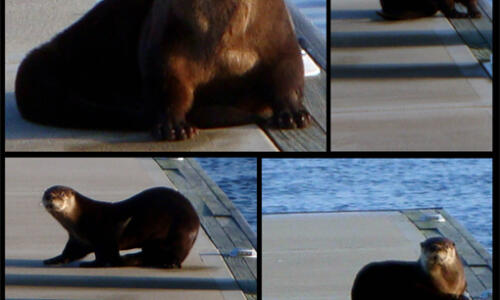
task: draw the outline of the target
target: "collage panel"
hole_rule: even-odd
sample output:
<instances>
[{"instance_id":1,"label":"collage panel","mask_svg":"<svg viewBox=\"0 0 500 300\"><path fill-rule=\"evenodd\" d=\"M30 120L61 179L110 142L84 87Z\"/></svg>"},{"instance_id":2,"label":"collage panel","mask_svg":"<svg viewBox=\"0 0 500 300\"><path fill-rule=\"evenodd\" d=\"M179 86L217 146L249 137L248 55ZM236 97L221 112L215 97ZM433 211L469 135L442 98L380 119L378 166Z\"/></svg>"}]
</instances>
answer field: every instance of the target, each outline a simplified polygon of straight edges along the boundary
<instances>
[{"instance_id":1,"label":"collage panel","mask_svg":"<svg viewBox=\"0 0 500 300\"><path fill-rule=\"evenodd\" d=\"M6 67L5 86L5 150L10 151L71 151L75 152L140 151L265 151L327 151L327 86L326 1L244 0L193 1L173 0L72 0L64 3L57 0L6 0L5 32Z\"/></svg>"},{"instance_id":2,"label":"collage panel","mask_svg":"<svg viewBox=\"0 0 500 300\"><path fill-rule=\"evenodd\" d=\"M480 151L489 152L493 150L493 0L467 0L463 1L429 0L354 0L331 0L330 21L331 86L330 90L331 112L330 134L332 151Z\"/></svg>"},{"instance_id":3,"label":"collage panel","mask_svg":"<svg viewBox=\"0 0 500 300\"><path fill-rule=\"evenodd\" d=\"M257 299L257 159L251 158L7 158L5 162L5 295L7 299L233 299Z\"/></svg>"},{"instance_id":4,"label":"collage panel","mask_svg":"<svg viewBox=\"0 0 500 300\"><path fill-rule=\"evenodd\" d=\"M498 95L493 78L493 0L5 0L4 40L5 62L3 169L4 278L2 299L215 299L453 300L492 300L498 298L497 266L498 208L494 190L498 153L492 100Z\"/></svg>"},{"instance_id":5,"label":"collage panel","mask_svg":"<svg viewBox=\"0 0 500 300\"><path fill-rule=\"evenodd\" d=\"M388 299L492 299L493 279L493 264L492 159L307 159L262 159L262 299L334 299L339 300Z\"/></svg>"}]
</instances>

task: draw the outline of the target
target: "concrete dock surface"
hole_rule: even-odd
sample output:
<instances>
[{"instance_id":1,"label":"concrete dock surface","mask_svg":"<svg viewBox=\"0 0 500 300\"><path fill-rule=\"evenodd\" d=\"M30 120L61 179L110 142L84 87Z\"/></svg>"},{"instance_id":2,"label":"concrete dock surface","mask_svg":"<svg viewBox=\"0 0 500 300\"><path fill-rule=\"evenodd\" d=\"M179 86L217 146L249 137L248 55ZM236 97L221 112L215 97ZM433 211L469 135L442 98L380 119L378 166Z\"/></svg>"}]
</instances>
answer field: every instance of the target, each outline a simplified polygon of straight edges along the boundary
<instances>
[{"instance_id":1,"label":"concrete dock surface","mask_svg":"<svg viewBox=\"0 0 500 300\"><path fill-rule=\"evenodd\" d=\"M60 254L67 240L67 233L63 228L40 204L42 194L45 189L57 184L70 186L90 198L111 202L125 199L147 188L155 186L173 186L156 163L149 158L6 158L5 173L6 199L5 204L5 277L6 281L5 294L7 299L22 298L83 299L246 299L222 259L219 255L204 255L208 253L219 253L202 228L192 250L180 269L173 270L156 268L79 268L76 262L66 266L48 267L43 265L42 261ZM94 260L93 254L88 256L85 260Z\"/></svg>"},{"instance_id":2,"label":"concrete dock surface","mask_svg":"<svg viewBox=\"0 0 500 300\"><path fill-rule=\"evenodd\" d=\"M66 129L42 125L26 121L20 115L15 102L14 85L18 67L22 60L29 51L50 39L55 35L73 23L95 5L95 0L68 1L58 0L6 0L5 5L5 99L5 151L277 151L277 148L263 130L254 124L216 129L204 129L193 139L177 142L155 142L148 131L140 132Z\"/></svg>"},{"instance_id":3,"label":"concrete dock surface","mask_svg":"<svg viewBox=\"0 0 500 300\"><path fill-rule=\"evenodd\" d=\"M416 261L420 254L420 242L427 238L410 220L406 215L400 212L381 212L347 212L262 215L262 299L320 299L349 300L351 288L357 273L363 266L373 261L396 260ZM476 278L468 277L472 288Z\"/></svg>"},{"instance_id":4,"label":"concrete dock surface","mask_svg":"<svg viewBox=\"0 0 500 300\"><path fill-rule=\"evenodd\" d=\"M386 21L375 13L381 9L379 1L359 0L331 1L331 128L332 151L423 151L427 150L452 151L490 151L492 147L492 81L445 17L440 13L433 17L401 21Z\"/></svg>"}]
</instances>

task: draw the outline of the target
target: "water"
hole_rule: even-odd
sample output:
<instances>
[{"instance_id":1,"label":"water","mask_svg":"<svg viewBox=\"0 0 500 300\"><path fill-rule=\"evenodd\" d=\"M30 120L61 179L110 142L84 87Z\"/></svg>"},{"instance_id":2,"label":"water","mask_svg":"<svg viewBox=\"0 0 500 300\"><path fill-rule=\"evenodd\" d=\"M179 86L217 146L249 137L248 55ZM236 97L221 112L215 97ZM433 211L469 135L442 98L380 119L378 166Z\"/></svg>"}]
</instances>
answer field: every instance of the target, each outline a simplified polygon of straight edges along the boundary
<instances>
[{"instance_id":1,"label":"water","mask_svg":"<svg viewBox=\"0 0 500 300\"><path fill-rule=\"evenodd\" d=\"M286 0L297 7L298 7L302 14L314 24L326 37L326 0Z\"/></svg>"},{"instance_id":2,"label":"water","mask_svg":"<svg viewBox=\"0 0 500 300\"><path fill-rule=\"evenodd\" d=\"M257 164L256 158L196 158L197 162L202 166L204 170L216 183L225 193L228 197L240 211L246 219L254 232L257 232L257 189L256 185L257 175Z\"/></svg>"},{"instance_id":3,"label":"water","mask_svg":"<svg viewBox=\"0 0 500 300\"><path fill-rule=\"evenodd\" d=\"M488 159L264 159L262 165L262 200L262 213L367 210L400 209L438 207L442 207L463 225L492 254L492 161Z\"/></svg>"}]
</instances>

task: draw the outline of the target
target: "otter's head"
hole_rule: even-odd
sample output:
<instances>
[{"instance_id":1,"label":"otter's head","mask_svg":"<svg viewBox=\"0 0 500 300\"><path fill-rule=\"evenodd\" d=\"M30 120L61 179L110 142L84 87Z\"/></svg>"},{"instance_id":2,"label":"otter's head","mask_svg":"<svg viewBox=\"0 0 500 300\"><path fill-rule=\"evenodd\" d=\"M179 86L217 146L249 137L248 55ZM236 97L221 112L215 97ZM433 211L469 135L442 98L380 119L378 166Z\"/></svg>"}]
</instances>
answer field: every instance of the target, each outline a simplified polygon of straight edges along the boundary
<instances>
[{"instance_id":1,"label":"otter's head","mask_svg":"<svg viewBox=\"0 0 500 300\"><path fill-rule=\"evenodd\" d=\"M61 186L52 186L45 191L42 199L42 203L48 212L55 216L58 215L66 215L70 214L73 210L76 204L75 195L75 191L69 187Z\"/></svg>"},{"instance_id":2,"label":"otter's head","mask_svg":"<svg viewBox=\"0 0 500 300\"><path fill-rule=\"evenodd\" d=\"M425 269L429 271L436 267L445 267L456 263L457 255L455 247L455 243L451 240L441 237L434 237L428 239L421 243L421 254L420 261L422 265Z\"/></svg>"}]
</instances>

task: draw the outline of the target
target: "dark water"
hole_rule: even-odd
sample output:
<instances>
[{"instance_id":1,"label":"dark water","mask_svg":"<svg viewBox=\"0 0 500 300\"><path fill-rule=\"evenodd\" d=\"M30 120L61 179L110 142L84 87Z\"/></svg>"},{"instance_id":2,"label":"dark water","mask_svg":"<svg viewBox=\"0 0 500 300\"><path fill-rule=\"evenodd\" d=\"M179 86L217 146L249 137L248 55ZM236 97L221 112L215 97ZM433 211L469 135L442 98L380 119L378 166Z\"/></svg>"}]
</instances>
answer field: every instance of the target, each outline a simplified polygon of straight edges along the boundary
<instances>
[{"instance_id":1,"label":"dark water","mask_svg":"<svg viewBox=\"0 0 500 300\"><path fill-rule=\"evenodd\" d=\"M492 161L487 159L281 159L264 159L262 164L263 198L262 213L363 210L402 209L413 208L442 207L470 231L473 236L492 254Z\"/></svg>"},{"instance_id":2,"label":"dark water","mask_svg":"<svg viewBox=\"0 0 500 300\"><path fill-rule=\"evenodd\" d=\"M256 184L257 176L257 162L256 158L196 158L197 162L202 166L204 170L217 184L225 193L245 217L254 232L257 231L257 188Z\"/></svg>"}]
</instances>

